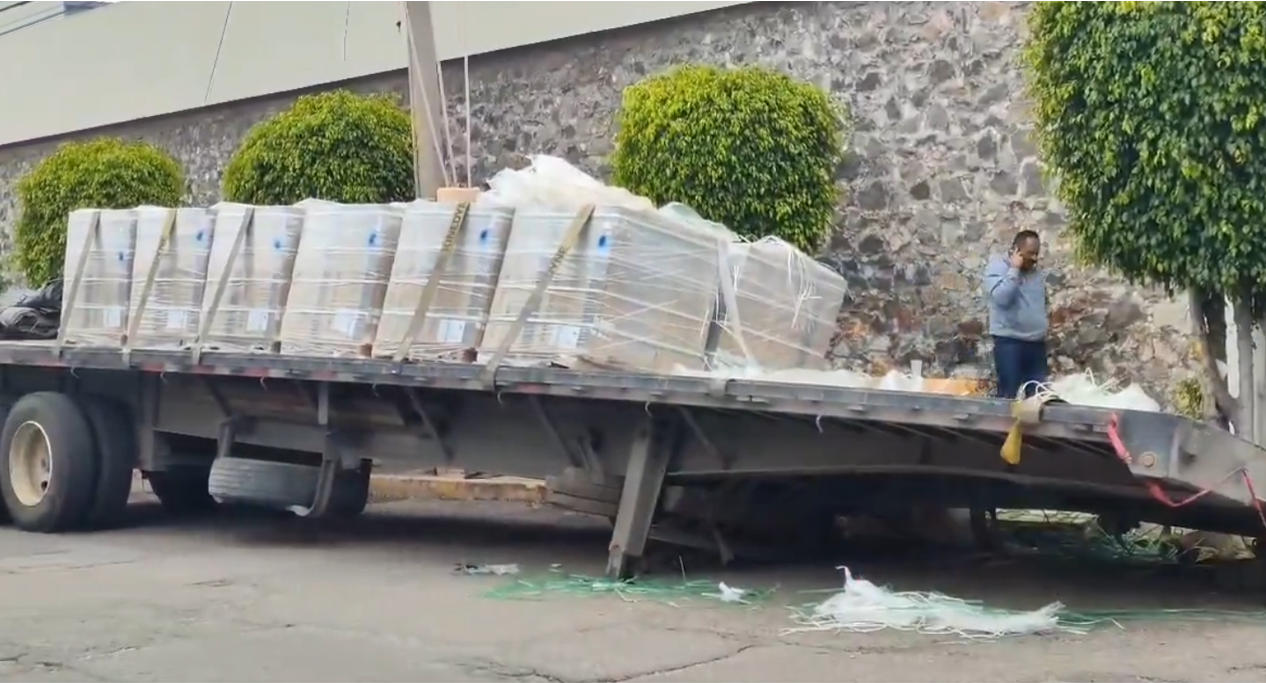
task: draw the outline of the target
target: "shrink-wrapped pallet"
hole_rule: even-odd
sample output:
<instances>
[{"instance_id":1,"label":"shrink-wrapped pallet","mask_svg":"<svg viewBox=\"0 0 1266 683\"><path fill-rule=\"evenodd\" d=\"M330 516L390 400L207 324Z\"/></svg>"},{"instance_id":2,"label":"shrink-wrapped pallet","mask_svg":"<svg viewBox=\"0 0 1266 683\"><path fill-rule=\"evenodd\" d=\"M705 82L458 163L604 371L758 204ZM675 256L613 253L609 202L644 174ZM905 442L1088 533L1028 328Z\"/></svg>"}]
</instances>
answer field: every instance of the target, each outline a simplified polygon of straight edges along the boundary
<instances>
[{"instance_id":1,"label":"shrink-wrapped pallet","mask_svg":"<svg viewBox=\"0 0 1266 683\"><path fill-rule=\"evenodd\" d=\"M847 292L847 286L842 276L782 240L767 238L750 244L734 243L729 247L728 268L732 285L729 295L721 297L724 303L713 363L720 366L746 366L774 370L805 368L818 369L827 367L826 355L836 328L837 317Z\"/></svg>"},{"instance_id":2,"label":"shrink-wrapped pallet","mask_svg":"<svg viewBox=\"0 0 1266 683\"><path fill-rule=\"evenodd\" d=\"M136 212L132 210L110 210L84 209L71 212L68 221L63 275L66 288L59 342L88 346L119 346L126 332L136 243Z\"/></svg>"},{"instance_id":3,"label":"shrink-wrapped pallet","mask_svg":"<svg viewBox=\"0 0 1266 683\"><path fill-rule=\"evenodd\" d=\"M137 208L136 255L133 267L128 343L130 348L180 348L190 346L196 339L200 324L214 225L212 213L204 208L170 208L146 206Z\"/></svg>"},{"instance_id":4,"label":"shrink-wrapped pallet","mask_svg":"<svg viewBox=\"0 0 1266 683\"><path fill-rule=\"evenodd\" d=\"M303 227L304 208L289 206L253 206L223 202L215 207L214 234L204 295L202 328L200 332L199 348L233 351L276 351L282 317L291 283L296 253Z\"/></svg>"},{"instance_id":5,"label":"shrink-wrapped pallet","mask_svg":"<svg viewBox=\"0 0 1266 683\"><path fill-rule=\"evenodd\" d=\"M418 201L406 206L394 263L374 347L374 356L395 358L413 326L414 330L402 359L460 358L481 344L511 226L513 211L488 204L470 204L463 217L458 215L460 205ZM452 247L431 291L427 293L427 286L434 274L448 235L454 228ZM414 321L420 306L424 308L421 319Z\"/></svg>"},{"instance_id":6,"label":"shrink-wrapped pallet","mask_svg":"<svg viewBox=\"0 0 1266 683\"><path fill-rule=\"evenodd\" d=\"M585 222L572 213L530 208L517 208L479 357L481 362L544 363L571 366L581 364L614 369L668 373L677 368L700 368L719 283L719 264L726 239L721 233L676 220L658 212L599 205ZM565 251L552 278L542 277L569 237L576 237L573 247ZM532 300L538 286L543 287L536 306ZM520 329L518 322L523 310L528 312Z\"/></svg>"},{"instance_id":7,"label":"shrink-wrapped pallet","mask_svg":"<svg viewBox=\"0 0 1266 683\"><path fill-rule=\"evenodd\" d=\"M313 201L307 205L302 237L296 258L280 334L281 352L296 355L368 357L377 330L401 229L402 210L393 205L352 205Z\"/></svg>"}]
</instances>

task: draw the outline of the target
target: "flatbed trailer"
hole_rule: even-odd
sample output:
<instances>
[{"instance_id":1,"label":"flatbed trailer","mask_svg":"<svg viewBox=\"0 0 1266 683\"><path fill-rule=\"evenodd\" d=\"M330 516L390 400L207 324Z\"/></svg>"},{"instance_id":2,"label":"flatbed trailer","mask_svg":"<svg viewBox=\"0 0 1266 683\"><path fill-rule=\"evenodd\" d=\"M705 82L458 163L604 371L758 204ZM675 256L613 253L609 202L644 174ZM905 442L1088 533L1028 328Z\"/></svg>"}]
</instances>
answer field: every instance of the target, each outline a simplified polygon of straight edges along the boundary
<instances>
[{"instance_id":1,"label":"flatbed trailer","mask_svg":"<svg viewBox=\"0 0 1266 683\"><path fill-rule=\"evenodd\" d=\"M978 509L1012 507L1083 510L1121 518L1261 537L1265 529L1252 484L1266 481L1266 457L1261 449L1218 429L1179 416L1048 403L1024 429L1021 460L1008 465L999 448L1016 421L1009 401L753 380L586 371L547 367L489 367L463 363L420 363L213 352L131 350L55 346L55 342L0 341L0 404L5 407L0 488L15 524L26 530L51 532L108 526L121 517L118 481L141 469L166 507L196 509L214 497L267 503L313 517L357 514L364 507L373 463L463 467L469 471L536 477L582 472L570 490L559 476L560 499L573 499L573 508L613 518L608 573L621 577L631 573L656 525L689 507L673 491L700 491L706 508L748 484L797 482L796 507L781 504L744 512L749 519L776 515L782 507L831 516L875 508L900 509L923 504ZM695 518L715 519L719 510L696 510Z\"/></svg>"}]
</instances>

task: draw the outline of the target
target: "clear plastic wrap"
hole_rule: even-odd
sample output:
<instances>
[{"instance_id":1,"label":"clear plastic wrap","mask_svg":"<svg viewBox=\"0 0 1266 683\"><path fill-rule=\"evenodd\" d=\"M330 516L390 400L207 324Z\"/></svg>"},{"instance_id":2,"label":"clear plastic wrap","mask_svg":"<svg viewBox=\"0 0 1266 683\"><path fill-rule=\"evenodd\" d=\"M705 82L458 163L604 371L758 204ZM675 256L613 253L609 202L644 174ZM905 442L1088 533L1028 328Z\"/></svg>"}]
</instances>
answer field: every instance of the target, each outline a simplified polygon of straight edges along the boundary
<instances>
[{"instance_id":1,"label":"clear plastic wrap","mask_svg":"<svg viewBox=\"0 0 1266 683\"><path fill-rule=\"evenodd\" d=\"M581 363L622 370L670 373L677 366L694 369L703 367L704 346L712 318L720 279L719 268L725 244L724 235L655 212L601 205L594 210L574 247L568 251L518 334L513 334L521 312L529 302L577 217L574 213L538 208L517 208L479 357L482 363L493 359L505 347L504 362L519 364L546 363L570 366Z\"/></svg>"},{"instance_id":2,"label":"clear plastic wrap","mask_svg":"<svg viewBox=\"0 0 1266 683\"><path fill-rule=\"evenodd\" d=\"M836 328L837 316L847 293L847 286L843 276L778 238L766 238L749 244L731 243L728 254L733 303L723 296L724 312L720 317L720 332L716 337L714 363L720 366L755 366L772 370L801 368L824 369L828 367L826 355Z\"/></svg>"},{"instance_id":3,"label":"clear plastic wrap","mask_svg":"<svg viewBox=\"0 0 1266 683\"><path fill-rule=\"evenodd\" d=\"M349 205L314 201L305 206L306 214L280 330L281 352L294 355L368 357L377 331L401 229L402 210L392 205Z\"/></svg>"},{"instance_id":4,"label":"clear plastic wrap","mask_svg":"<svg viewBox=\"0 0 1266 683\"><path fill-rule=\"evenodd\" d=\"M519 208L535 208L575 212L585 205L617 206L635 210L654 211L656 206L648 199L634 194L623 188L606 185L560 158L548 155L532 155L527 169L502 169L488 181L489 189L483 196L485 200L504 206Z\"/></svg>"},{"instance_id":5,"label":"clear plastic wrap","mask_svg":"<svg viewBox=\"0 0 1266 683\"><path fill-rule=\"evenodd\" d=\"M1130 385L1119 389L1119 383L1113 379L1100 383L1089 370L1085 372L1058 378L1038 388L1038 393L1049 392L1070 404L1113 409L1123 409L1150 412L1162 412L1162 406L1137 385Z\"/></svg>"},{"instance_id":6,"label":"clear plastic wrap","mask_svg":"<svg viewBox=\"0 0 1266 683\"><path fill-rule=\"evenodd\" d=\"M421 323L405 355L410 360L460 357L481 344L511 227L513 211L482 202L471 205L454 243L454 247ZM399 242L374 346L374 356L391 358L396 355L409 330L421 298L431 277L459 205L419 201L405 206Z\"/></svg>"},{"instance_id":7,"label":"clear plastic wrap","mask_svg":"<svg viewBox=\"0 0 1266 683\"><path fill-rule=\"evenodd\" d=\"M67 287L61 326L61 340L66 343L88 346L116 347L120 345L127 330L133 266L135 256L137 215L134 210L112 210L84 209L71 212L68 221L64 267L64 281Z\"/></svg>"},{"instance_id":8,"label":"clear plastic wrap","mask_svg":"<svg viewBox=\"0 0 1266 683\"><path fill-rule=\"evenodd\" d=\"M213 235L214 221L211 212L203 208L138 207L137 211L136 252L132 279L128 346L132 348L180 348L192 345L199 329ZM146 283L150 281L152 271L152 280L146 293Z\"/></svg>"},{"instance_id":9,"label":"clear plastic wrap","mask_svg":"<svg viewBox=\"0 0 1266 683\"><path fill-rule=\"evenodd\" d=\"M303 227L304 208L288 206L249 206L240 204L222 203L215 206L214 235L204 296L201 347L208 349L276 352L281 321L291 283L295 259Z\"/></svg>"}]
</instances>

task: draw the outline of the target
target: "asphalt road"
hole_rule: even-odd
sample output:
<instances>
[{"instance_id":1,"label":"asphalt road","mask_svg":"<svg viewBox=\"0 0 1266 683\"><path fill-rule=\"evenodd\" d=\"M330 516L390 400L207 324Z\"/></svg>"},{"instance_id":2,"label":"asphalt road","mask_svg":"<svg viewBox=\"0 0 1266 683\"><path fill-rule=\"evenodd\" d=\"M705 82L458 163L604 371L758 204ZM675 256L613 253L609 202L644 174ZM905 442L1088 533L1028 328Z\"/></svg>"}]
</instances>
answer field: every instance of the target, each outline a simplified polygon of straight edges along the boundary
<instances>
[{"instance_id":1,"label":"asphalt road","mask_svg":"<svg viewBox=\"0 0 1266 683\"><path fill-rule=\"evenodd\" d=\"M985 643L900 633L779 635L789 622L786 604L808 601L803 589L829 587L838 581L831 566L769 566L722 576L739 587L779 587L770 603L753 608L691 603L627 602L613 596L510 601L489 599L485 594L506 579L460 575L453 570L456 563L519 563L526 574L543 573L553 564L580 573L597 573L608 537L603 525L578 516L501 504L399 503L377 506L362 519L335 527L296 520L235 516L181 524L162 519L152 504L141 502L130 529L79 536L42 536L0 529L0 681L409 681L728 681L1260 681L1266 678L1266 626L1249 623L1139 623L1082 636L1046 636ZM912 589L937 588L1007 606L1030 607L1058 598L1074 606L1250 606L1245 598L1218 598L1200 586L1104 572L1073 576L1067 570L948 562L919 568L861 567L874 578Z\"/></svg>"}]
</instances>

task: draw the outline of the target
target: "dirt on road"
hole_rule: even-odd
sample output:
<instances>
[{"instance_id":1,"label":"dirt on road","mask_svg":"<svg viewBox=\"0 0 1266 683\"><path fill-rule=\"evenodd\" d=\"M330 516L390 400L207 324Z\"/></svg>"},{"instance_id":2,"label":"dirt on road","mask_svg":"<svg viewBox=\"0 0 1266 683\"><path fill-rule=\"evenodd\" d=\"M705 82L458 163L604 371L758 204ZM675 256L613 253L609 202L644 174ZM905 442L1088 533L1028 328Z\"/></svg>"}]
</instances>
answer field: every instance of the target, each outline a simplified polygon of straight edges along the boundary
<instances>
[{"instance_id":1,"label":"dirt on road","mask_svg":"<svg viewBox=\"0 0 1266 683\"><path fill-rule=\"evenodd\" d=\"M683 604L562 595L538 600L494 600L486 594L508 579L455 573L456 563L518 563L526 575L542 574L555 564L580 574L599 574L609 533L602 522L545 509L494 503L411 502L376 505L361 520L333 525L300 520L228 515L196 522L172 522L143 500L129 529L88 535L44 536L0 529L0 681L389 681L416 682L493 681L610 682L637 681L973 681L1266 681L1266 625L1225 621L1132 623L1083 635L1036 636L996 642L966 642L950 637L885 632L780 634L791 623L787 606L823 597L805 592L839 584L831 563L776 566L709 574L710 578L752 588L778 587L768 602L749 608L695 601ZM946 561L910 566L859 565L874 580L905 589L937 589L1007 607L1030 608L1058 599L1074 608L1207 607L1254 609L1249 597L1218 597L1203 585L1139 574Z\"/></svg>"}]
</instances>

